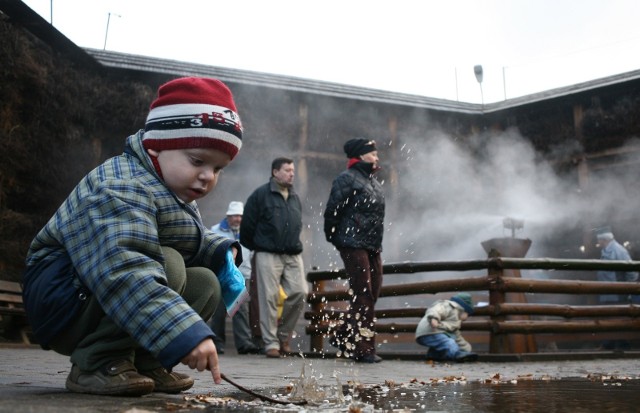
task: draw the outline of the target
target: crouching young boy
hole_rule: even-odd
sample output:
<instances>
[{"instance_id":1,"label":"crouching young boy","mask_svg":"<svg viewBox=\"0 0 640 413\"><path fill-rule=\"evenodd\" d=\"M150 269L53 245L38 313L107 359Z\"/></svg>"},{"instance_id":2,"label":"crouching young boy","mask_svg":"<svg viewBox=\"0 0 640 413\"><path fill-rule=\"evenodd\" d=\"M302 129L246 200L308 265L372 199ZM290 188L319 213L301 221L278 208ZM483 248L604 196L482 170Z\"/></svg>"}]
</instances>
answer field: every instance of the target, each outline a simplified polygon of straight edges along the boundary
<instances>
[{"instance_id":1,"label":"crouching young boy","mask_svg":"<svg viewBox=\"0 0 640 413\"><path fill-rule=\"evenodd\" d=\"M180 362L199 371L210 370L215 383L222 383L213 333L207 323L221 298L230 304L245 294L244 281L236 266L242 259L239 243L213 233L203 224L195 201L207 195L216 185L220 173L237 154L242 144L242 127L230 90L219 79L191 78L174 79L159 88L157 98L152 102L144 129L127 138L124 153L106 161L84 177L33 241L28 252L23 282L25 307L34 335L42 347L69 356L72 366L66 382L67 390L80 393L138 396L153 392L177 393L190 388L195 381L187 375L171 371Z\"/></svg>"},{"instance_id":2,"label":"crouching young boy","mask_svg":"<svg viewBox=\"0 0 640 413\"><path fill-rule=\"evenodd\" d=\"M438 361L453 361L460 362L477 360L477 354L472 352L472 347L463 337L460 332L461 324L473 311L473 302L469 293L459 293L447 300L438 300L429 307L419 323L415 333L417 343L430 348L427 353L427 359Z\"/></svg>"}]
</instances>

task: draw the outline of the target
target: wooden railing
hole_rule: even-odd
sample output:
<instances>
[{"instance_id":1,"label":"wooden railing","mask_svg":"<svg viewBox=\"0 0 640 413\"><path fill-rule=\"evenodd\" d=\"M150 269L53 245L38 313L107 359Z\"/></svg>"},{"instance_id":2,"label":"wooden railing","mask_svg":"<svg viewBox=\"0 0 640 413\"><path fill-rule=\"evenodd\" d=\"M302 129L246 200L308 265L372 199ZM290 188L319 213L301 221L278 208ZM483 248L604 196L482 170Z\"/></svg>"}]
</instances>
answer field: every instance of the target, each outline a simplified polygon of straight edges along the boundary
<instances>
[{"instance_id":1,"label":"wooden railing","mask_svg":"<svg viewBox=\"0 0 640 413\"><path fill-rule=\"evenodd\" d=\"M484 331L490 334L489 353L507 353L536 352L535 346L527 345L535 334L550 333L573 334L583 332L638 332L640 328L640 306L631 304L625 305L575 305L528 303L521 299L525 293L540 293L586 295L614 294L629 295L640 295L640 282L604 282L576 280L519 278L508 274L516 270L536 270L571 271L640 271L640 261L619 261L556 259L547 258L533 259L496 257L483 260L397 263L384 265L384 280L378 304L386 298L428 294L482 291L487 292L489 297L488 305L474 308L474 315L462 324L463 331ZM303 315L309 322L305 330L310 337L311 352L322 352L325 336L344 313L351 295L348 291L345 270L333 271L314 271L307 274L307 280L313 285L307 299L312 308ZM419 320L425 313L426 307L403 307L376 310L376 333L414 333ZM415 282L394 282L394 275L443 272L463 272L486 269L487 275ZM385 322L385 319L408 319L407 323ZM531 320L539 316L562 317L558 320L541 319ZM332 282L343 279L343 283Z\"/></svg>"}]
</instances>

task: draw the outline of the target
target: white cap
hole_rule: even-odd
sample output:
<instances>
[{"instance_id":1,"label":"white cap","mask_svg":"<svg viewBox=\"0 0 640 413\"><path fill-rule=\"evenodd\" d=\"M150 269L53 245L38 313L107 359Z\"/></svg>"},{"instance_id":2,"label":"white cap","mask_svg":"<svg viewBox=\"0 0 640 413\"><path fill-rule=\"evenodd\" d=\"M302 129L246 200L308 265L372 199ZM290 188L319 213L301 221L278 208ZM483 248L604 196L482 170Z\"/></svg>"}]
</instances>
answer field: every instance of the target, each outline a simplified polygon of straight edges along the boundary
<instances>
[{"instance_id":1,"label":"white cap","mask_svg":"<svg viewBox=\"0 0 640 413\"><path fill-rule=\"evenodd\" d=\"M596 237L598 239L609 240L613 240L614 236L609 225L604 227L599 228L595 231L597 232Z\"/></svg>"},{"instance_id":2,"label":"white cap","mask_svg":"<svg viewBox=\"0 0 640 413\"><path fill-rule=\"evenodd\" d=\"M243 215L243 203L238 201L231 201L229 205L228 209L226 213L227 216L232 215Z\"/></svg>"}]
</instances>

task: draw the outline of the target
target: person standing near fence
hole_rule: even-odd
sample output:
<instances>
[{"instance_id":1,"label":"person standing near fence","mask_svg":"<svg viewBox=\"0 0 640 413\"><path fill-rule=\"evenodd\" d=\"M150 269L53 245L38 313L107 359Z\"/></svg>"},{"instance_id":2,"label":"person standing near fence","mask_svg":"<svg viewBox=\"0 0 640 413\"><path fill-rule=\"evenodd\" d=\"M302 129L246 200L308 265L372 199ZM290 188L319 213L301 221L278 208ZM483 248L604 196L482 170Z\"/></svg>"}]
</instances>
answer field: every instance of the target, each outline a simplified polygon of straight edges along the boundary
<instances>
[{"instance_id":1,"label":"person standing near fence","mask_svg":"<svg viewBox=\"0 0 640 413\"><path fill-rule=\"evenodd\" d=\"M616 241L613 233L610 227L598 228L596 236L601 249L601 260L631 261L630 254L626 248ZM612 271L597 271L597 277L598 281L611 282L633 282L638 281L638 272ZM599 295L601 304L609 304L628 303L630 299L629 295L608 294Z\"/></svg>"},{"instance_id":2,"label":"person standing near fence","mask_svg":"<svg viewBox=\"0 0 640 413\"><path fill-rule=\"evenodd\" d=\"M631 261L630 255L626 248L616 241L614 236L610 227L604 227L597 230L596 235L598 243L601 247L601 260ZM638 281L638 273L625 271L601 271L596 272L598 281L611 282L634 282ZM600 303L604 305L629 304L631 300L631 296L627 295L611 294L602 294L600 297ZM629 348L629 342L626 340L605 340L600 347L605 350L623 350Z\"/></svg>"},{"instance_id":3,"label":"person standing near fence","mask_svg":"<svg viewBox=\"0 0 640 413\"><path fill-rule=\"evenodd\" d=\"M354 294L346 320L334 330L330 339L331 345L338 348L345 356L364 363L377 363L383 360L376 354L375 341L375 324L374 309L381 289L383 274L381 254L384 227L385 201L381 183L376 179L375 174L380 168L378 164L379 159L375 141L363 138L356 138L347 141L343 147L348 159L347 168L334 179L324 214L324 229L326 240L334 245L339 252L349 279L350 288Z\"/></svg>"}]
</instances>

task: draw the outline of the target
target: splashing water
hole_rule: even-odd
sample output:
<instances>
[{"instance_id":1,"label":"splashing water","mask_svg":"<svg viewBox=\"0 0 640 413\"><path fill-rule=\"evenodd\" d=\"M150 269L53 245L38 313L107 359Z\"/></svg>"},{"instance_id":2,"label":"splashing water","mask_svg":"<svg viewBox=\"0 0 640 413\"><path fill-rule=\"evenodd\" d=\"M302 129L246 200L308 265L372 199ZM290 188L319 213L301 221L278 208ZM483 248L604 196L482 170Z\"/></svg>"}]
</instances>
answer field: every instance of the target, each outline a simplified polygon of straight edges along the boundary
<instances>
[{"instance_id":1,"label":"splashing water","mask_svg":"<svg viewBox=\"0 0 640 413\"><path fill-rule=\"evenodd\" d=\"M332 412L375 412L374 406L357 400L353 397L357 392L358 383L354 381L349 382L345 396L344 387L340 379L341 373L335 370L332 376L337 381L333 384L321 385L312 368L311 373L308 377L306 372L308 361L304 360L299 377L291 380L291 390L287 399L293 402L302 401L307 401L306 407L299 410L306 410L312 407L313 411Z\"/></svg>"}]
</instances>

